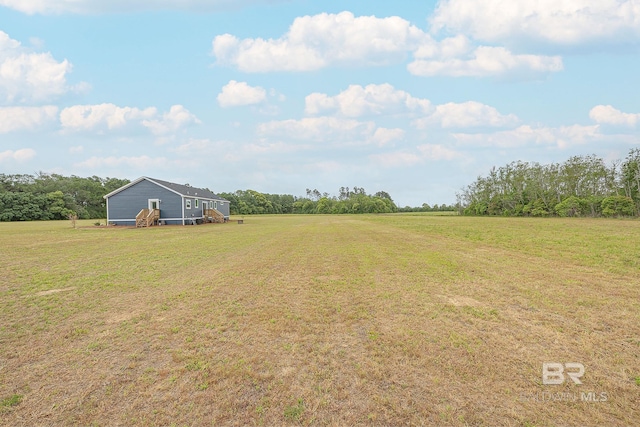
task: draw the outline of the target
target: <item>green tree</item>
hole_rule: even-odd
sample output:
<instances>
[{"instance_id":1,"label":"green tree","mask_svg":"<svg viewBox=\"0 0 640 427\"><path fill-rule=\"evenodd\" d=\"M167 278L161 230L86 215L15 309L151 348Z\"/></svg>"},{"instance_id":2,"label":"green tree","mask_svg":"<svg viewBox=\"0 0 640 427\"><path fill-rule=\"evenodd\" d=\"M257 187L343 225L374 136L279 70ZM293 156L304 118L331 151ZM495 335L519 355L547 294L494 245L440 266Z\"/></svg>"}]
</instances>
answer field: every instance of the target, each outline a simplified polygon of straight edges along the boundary
<instances>
[{"instance_id":1,"label":"green tree","mask_svg":"<svg viewBox=\"0 0 640 427\"><path fill-rule=\"evenodd\" d=\"M619 195L615 195L604 198L602 202L602 214L607 217L616 216L631 216L635 215L636 207L634 201L630 197Z\"/></svg>"}]
</instances>

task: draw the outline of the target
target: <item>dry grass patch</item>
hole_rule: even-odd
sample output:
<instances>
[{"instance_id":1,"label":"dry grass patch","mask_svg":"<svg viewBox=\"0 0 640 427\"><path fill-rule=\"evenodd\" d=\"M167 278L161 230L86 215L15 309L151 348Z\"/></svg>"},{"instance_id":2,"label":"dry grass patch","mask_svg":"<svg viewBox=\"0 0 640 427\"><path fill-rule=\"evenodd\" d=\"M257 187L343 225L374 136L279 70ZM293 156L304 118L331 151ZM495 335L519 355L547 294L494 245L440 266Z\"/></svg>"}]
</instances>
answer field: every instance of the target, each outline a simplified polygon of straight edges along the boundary
<instances>
[{"instance_id":1,"label":"dry grass patch","mask_svg":"<svg viewBox=\"0 0 640 427\"><path fill-rule=\"evenodd\" d=\"M245 223L194 227L160 227L144 230L72 229L63 223L0 224L0 244L9 249L2 260L0 282L0 397L20 395L22 400L0 414L0 422L9 425L479 425L638 425L640 360L640 304L637 299L640 274L632 259L639 255L636 246L623 243L616 249L600 233L640 240L640 223L628 221L568 221L416 216L281 216L245 218ZM581 362L587 367L582 385L542 385L542 362ZM605 402L580 401L582 392L607 393ZM578 395L578 400L544 401L551 392Z\"/></svg>"}]
</instances>

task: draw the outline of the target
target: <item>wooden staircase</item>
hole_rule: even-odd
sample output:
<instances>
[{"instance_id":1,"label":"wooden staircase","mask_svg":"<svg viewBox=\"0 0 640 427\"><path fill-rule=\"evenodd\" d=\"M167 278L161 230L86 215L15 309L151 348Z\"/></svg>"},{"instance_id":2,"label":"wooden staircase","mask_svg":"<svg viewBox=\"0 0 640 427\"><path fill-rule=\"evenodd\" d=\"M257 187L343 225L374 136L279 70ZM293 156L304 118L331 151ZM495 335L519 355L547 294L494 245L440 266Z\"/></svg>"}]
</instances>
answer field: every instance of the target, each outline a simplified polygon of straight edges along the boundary
<instances>
[{"instance_id":1,"label":"wooden staircase","mask_svg":"<svg viewBox=\"0 0 640 427\"><path fill-rule=\"evenodd\" d=\"M225 218L223 214L221 212L216 209L204 209L203 212L205 221L208 222L219 223L223 223L225 222Z\"/></svg>"},{"instance_id":2,"label":"wooden staircase","mask_svg":"<svg viewBox=\"0 0 640 427\"><path fill-rule=\"evenodd\" d=\"M136 215L136 227L149 227L157 224L160 216L160 209L143 209Z\"/></svg>"}]
</instances>

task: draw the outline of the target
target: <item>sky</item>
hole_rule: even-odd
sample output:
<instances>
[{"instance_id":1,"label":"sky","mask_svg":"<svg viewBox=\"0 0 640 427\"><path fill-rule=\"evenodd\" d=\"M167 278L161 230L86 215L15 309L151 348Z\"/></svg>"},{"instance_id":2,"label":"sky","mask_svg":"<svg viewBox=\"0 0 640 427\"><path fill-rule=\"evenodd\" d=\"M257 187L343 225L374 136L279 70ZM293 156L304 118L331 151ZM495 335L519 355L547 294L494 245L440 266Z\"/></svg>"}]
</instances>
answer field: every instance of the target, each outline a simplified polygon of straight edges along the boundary
<instances>
[{"instance_id":1,"label":"sky","mask_svg":"<svg viewBox=\"0 0 640 427\"><path fill-rule=\"evenodd\" d=\"M339 187L363 187L369 193L387 191L399 206L454 203L456 192L493 168L516 160L542 163L561 162L572 156L595 154L610 162L624 158L631 148L640 147L640 0L428 0L424 1L331 0L0 0L0 173L49 173L134 179L147 176L227 193L240 189L305 196L307 187L337 195Z\"/></svg>"}]
</instances>

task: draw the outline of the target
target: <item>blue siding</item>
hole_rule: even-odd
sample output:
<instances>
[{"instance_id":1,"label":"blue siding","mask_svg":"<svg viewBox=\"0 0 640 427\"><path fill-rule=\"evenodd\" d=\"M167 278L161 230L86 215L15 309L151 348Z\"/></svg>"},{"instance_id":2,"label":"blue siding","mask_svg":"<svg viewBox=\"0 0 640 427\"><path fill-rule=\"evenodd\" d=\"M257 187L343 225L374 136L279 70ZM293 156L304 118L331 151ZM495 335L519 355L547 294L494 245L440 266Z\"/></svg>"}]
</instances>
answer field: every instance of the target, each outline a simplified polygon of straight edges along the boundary
<instances>
[{"instance_id":1,"label":"blue siding","mask_svg":"<svg viewBox=\"0 0 640 427\"><path fill-rule=\"evenodd\" d=\"M182 213L181 196L146 180L143 180L108 198L109 220L119 225L135 225L134 221L137 214L143 209L148 208L148 199L160 199L160 218L182 218ZM181 221L172 221L169 223L181 224ZM119 220L133 220L129 222L117 221Z\"/></svg>"},{"instance_id":2,"label":"blue siding","mask_svg":"<svg viewBox=\"0 0 640 427\"><path fill-rule=\"evenodd\" d=\"M193 194L182 196L160 185L155 184L146 178L110 196L107 203L109 221L118 225L135 225L135 216L143 209L148 208L148 199L160 199L160 219L169 224L183 224L183 207L185 220L203 218L203 211L206 202L208 208L211 201L216 202L217 208L225 217L229 217L229 202L223 203L219 200L205 199L197 196L198 189L193 189ZM190 209L185 208L189 200L191 205ZM196 198L199 202L196 209Z\"/></svg>"},{"instance_id":3,"label":"blue siding","mask_svg":"<svg viewBox=\"0 0 640 427\"><path fill-rule=\"evenodd\" d=\"M230 215L230 204L231 203L227 202L222 203L218 201L218 209L224 216L228 218Z\"/></svg>"}]
</instances>

